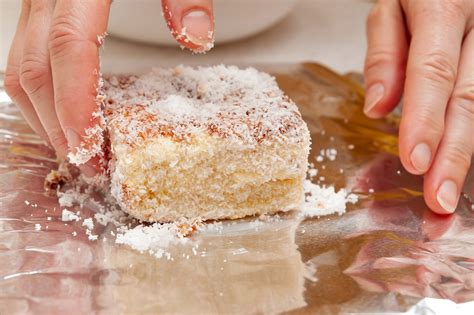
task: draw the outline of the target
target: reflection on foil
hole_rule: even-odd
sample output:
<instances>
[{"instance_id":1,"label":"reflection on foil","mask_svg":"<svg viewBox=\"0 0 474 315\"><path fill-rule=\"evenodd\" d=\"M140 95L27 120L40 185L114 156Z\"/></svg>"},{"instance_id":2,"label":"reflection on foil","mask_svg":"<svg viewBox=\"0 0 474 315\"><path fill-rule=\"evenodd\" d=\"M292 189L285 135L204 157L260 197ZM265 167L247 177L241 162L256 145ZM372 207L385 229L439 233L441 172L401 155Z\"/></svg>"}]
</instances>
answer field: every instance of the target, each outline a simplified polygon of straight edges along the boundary
<instances>
[{"instance_id":1,"label":"reflection on foil","mask_svg":"<svg viewBox=\"0 0 474 315\"><path fill-rule=\"evenodd\" d=\"M103 287L95 301L104 309L111 313L128 313L132 312L145 313L194 313L197 309L201 314L218 313L278 313L305 306L303 295L306 268L302 262L294 240L295 231L298 223L292 220L285 220L277 223L266 225L257 232L246 223L238 223L244 227L237 232L227 231L225 226L221 235L204 233L199 236L199 247L195 256L192 251L192 246L185 245L173 247L170 252L174 260L158 259L125 248L103 247L100 255L104 262L104 268L111 271L102 278ZM144 292L156 292L156 294L144 294ZM200 256L205 251L205 257Z\"/></svg>"},{"instance_id":2,"label":"reflection on foil","mask_svg":"<svg viewBox=\"0 0 474 315\"><path fill-rule=\"evenodd\" d=\"M458 210L454 215L442 217L431 213L423 203L422 178L405 173L397 157L397 115L384 120L367 120L361 110L363 91L356 75L341 76L317 64L267 66L261 68L276 74L279 84L299 106L312 134L313 146L310 162L314 163L320 183L348 189L359 194L360 202L351 206L345 215L301 220L291 215L257 225L252 219L225 223L216 231L210 229L194 235L191 243L173 245L168 250L175 260L159 259L113 244L113 226L98 227L93 232L100 235L98 242L89 241L81 222L62 222L57 198L43 193L43 180L48 171L57 167L54 155L31 131L21 118L17 109L2 98L0 110L0 313L159 313L314 313L321 314L344 313L404 312L414 314L458 312L474 314L474 215L472 210L474 171L470 172ZM316 160L320 149L337 149L337 159ZM81 210L83 217L92 216L96 209L88 207Z\"/></svg>"}]
</instances>

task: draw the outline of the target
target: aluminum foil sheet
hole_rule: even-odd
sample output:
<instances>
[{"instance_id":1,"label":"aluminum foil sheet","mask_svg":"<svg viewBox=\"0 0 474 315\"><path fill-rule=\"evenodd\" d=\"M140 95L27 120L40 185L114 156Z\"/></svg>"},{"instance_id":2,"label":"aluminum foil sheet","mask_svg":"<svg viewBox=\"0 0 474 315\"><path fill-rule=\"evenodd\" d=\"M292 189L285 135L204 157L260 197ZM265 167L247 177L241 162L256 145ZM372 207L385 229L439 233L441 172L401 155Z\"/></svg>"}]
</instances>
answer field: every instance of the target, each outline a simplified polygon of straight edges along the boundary
<instances>
[{"instance_id":1,"label":"aluminum foil sheet","mask_svg":"<svg viewBox=\"0 0 474 315\"><path fill-rule=\"evenodd\" d=\"M57 166L54 154L33 134L0 86L0 314L28 313L101 314L186 313L190 314L305 313L320 314L397 312L411 314L474 314L474 252L473 169L469 175L456 214L441 217L429 211L423 201L421 177L413 176L404 171L397 155L397 129L399 118L395 115L383 120L368 120L361 111L364 94L357 75L339 75L318 64L303 64L266 66L261 68L276 75L280 85L299 106L312 134L312 152L310 160L319 171L314 181L340 188L345 187L359 195L359 203L350 206L347 214L301 220L292 214L270 222L257 222L253 219L224 223L222 229L193 235L193 242L200 243L197 255L187 243L174 245L168 249L175 260L160 259L115 244L110 234L114 227L99 227L93 231L99 235L99 241L89 241L80 222L62 222L57 197L46 194L43 188L44 175ZM316 162L320 149L337 149L337 158L333 161ZM93 214L93 207L84 207L82 214Z\"/></svg>"}]
</instances>

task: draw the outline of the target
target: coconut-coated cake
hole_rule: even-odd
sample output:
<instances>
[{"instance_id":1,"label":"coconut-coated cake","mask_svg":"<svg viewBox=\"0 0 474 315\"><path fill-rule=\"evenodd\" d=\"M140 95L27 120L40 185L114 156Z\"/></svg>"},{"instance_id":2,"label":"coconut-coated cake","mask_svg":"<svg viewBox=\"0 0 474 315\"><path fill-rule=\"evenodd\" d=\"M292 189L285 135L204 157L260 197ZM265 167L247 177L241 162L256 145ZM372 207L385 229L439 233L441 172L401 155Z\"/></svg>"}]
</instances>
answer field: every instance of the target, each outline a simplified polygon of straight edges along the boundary
<instances>
[{"instance_id":1,"label":"coconut-coated cake","mask_svg":"<svg viewBox=\"0 0 474 315\"><path fill-rule=\"evenodd\" d=\"M183 66L167 69L156 69L145 75L125 75L109 76L105 78L106 107L105 111L110 141L110 152L111 192L124 211L143 221L169 222L180 218L200 218L204 220L234 218L293 210L298 208L304 200L303 183L306 175L310 141L309 131L296 105L281 91L273 77L252 68L242 69L232 66L219 66L191 68Z\"/></svg>"}]
</instances>

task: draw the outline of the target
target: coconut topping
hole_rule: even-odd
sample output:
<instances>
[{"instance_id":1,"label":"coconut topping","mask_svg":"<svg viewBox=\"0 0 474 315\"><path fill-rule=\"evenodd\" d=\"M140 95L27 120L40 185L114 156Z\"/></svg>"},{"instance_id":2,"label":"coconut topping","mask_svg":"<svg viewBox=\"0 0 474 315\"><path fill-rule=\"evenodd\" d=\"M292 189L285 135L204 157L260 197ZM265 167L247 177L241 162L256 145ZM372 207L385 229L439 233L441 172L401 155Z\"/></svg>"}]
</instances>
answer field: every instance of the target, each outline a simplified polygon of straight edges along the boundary
<instances>
[{"instance_id":1,"label":"coconut topping","mask_svg":"<svg viewBox=\"0 0 474 315\"><path fill-rule=\"evenodd\" d=\"M243 70L236 67L219 65L220 66L192 68L181 66L171 69L156 69L151 73L141 76L113 76L106 78L105 91L107 95L106 104L106 114L109 125L114 132L115 141L135 146L150 137L165 136L181 141L189 139L197 133L206 132L211 135L232 140L247 145L253 145L264 142L274 137L284 137L288 140L300 141L300 134L304 132L304 124L295 104L280 90L274 78L269 75L250 68Z\"/></svg>"}]
</instances>

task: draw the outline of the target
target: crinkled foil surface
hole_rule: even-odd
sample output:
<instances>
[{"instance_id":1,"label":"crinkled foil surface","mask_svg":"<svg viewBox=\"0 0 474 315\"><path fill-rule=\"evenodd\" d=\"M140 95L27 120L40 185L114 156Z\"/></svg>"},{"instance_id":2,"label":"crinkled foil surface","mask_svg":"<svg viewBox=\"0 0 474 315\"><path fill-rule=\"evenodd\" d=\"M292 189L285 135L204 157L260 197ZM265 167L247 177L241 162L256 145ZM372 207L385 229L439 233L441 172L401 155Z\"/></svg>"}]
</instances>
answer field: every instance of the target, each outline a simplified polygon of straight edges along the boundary
<instances>
[{"instance_id":1,"label":"crinkled foil surface","mask_svg":"<svg viewBox=\"0 0 474 315\"><path fill-rule=\"evenodd\" d=\"M350 207L346 215L299 220L292 216L256 226L246 221L225 225L222 233L199 233L193 236L200 248L199 255L190 255L191 247L181 243L168 249L175 260L158 259L115 244L110 236L110 227L100 227L94 231L102 236L95 242L89 241L80 222L62 222L57 197L46 195L43 189L44 176L56 165L54 154L34 135L0 87L0 314L27 313L69 314L169 313L205 314L220 313L309 313L318 314L398 312L413 314L474 314L474 253L473 170L469 175L456 214L441 217L430 212L423 202L421 177L413 176L404 171L397 156L397 116L373 122L362 115L363 91L356 75L341 76L317 64L261 66L261 68L276 75L280 85L299 106L312 134L313 145L310 160L325 179L323 183L344 187L359 194L360 201ZM321 149L337 148L337 160L317 163L315 159ZM92 213L95 209L82 209L82 213ZM37 231L34 224L41 224L42 229Z\"/></svg>"}]
</instances>

